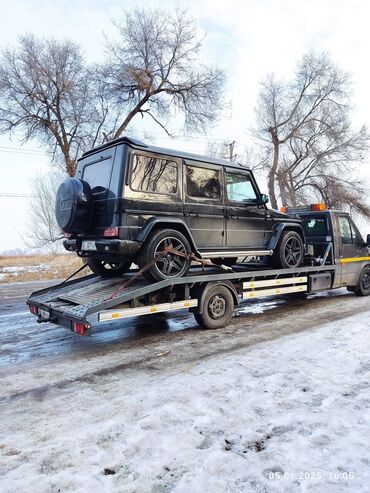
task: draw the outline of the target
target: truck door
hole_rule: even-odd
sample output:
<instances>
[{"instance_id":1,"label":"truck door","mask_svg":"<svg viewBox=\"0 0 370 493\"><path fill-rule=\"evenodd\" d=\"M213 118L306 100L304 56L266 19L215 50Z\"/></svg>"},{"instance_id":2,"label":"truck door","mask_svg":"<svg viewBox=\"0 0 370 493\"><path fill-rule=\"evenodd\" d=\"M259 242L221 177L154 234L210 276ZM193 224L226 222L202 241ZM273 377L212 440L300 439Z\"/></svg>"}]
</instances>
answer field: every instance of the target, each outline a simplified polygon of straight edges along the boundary
<instances>
[{"instance_id":1,"label":"truck door","mask_svg":"<svg viewBox=\"0 0 370 493\"><path fill-rule=\"evenodd\" d=\"M339 262L341 266L341 285L352 286L356 284L359 272L359 262L363 261L364 256L368 255L366 247L364 247L364 242L360 233L351 218L347 215L338 215L336 219L339 235Z\"/></svg>"}]
</instances>

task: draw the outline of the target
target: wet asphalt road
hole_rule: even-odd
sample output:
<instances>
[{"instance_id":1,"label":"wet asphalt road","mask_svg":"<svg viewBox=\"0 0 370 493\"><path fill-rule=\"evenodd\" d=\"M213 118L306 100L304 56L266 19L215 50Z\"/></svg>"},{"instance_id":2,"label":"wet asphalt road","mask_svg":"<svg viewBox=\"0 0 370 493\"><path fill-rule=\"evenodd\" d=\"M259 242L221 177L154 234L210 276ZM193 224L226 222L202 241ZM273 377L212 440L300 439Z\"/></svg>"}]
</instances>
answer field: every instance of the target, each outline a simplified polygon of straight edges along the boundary
<instances>
[{"instance_id":1,"label":"wet asphalt road","mask_svg":"<svg viewBox=\"0 0 370 493\"><path fill-rule=\"evenodd\" d=\"M81 337L64 328L49 324L38 324L35 317L29 313L25 302L28 295L33 291L55 283L57 281L17 283L0 285L0 368L13 367L19 364L36 362L41 359L82 354L85 356L104 353L120 346L124 349L128 343L140 346L167 337L172 333L180 331L195 331L200 344L205 333L197 327L192 314L184 311L140 317L111 322L99 323L93 329L91 337ZM359 301L356 297L345 290L337 290L330 292L312 296L307 299L293 299L289 297L269 298L262 300L250 300L242 304L236 311L235 316L230 326L243 325L249 329L257 327L260 322L266 321L267 314L271 322L272 328L276 327L286 314L307 308L314 311L326 306L337 306L339 311L342 302Z\"/></svg>"}]
</instances>

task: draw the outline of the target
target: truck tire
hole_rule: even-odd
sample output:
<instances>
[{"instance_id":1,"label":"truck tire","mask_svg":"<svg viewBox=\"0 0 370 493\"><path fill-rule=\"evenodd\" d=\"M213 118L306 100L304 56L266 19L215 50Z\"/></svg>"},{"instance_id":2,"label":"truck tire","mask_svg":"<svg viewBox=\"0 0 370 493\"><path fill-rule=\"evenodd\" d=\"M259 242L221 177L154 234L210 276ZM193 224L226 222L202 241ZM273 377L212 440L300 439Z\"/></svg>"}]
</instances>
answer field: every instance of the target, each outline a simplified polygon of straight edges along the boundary
<instances>
[{"instance_id":1,"label":"truck tire","mask_svg":"<svg viewBox=\"0 0 370 493\"><path fill-rule=\"evenodd\" d=\"M353 292L358 296L369 296L370 294L370 265L366 265L363 269L360 275L357 285L353 288Z\"/></svg>"},{"instance_id":2,"label":"truck tire","mask_svg":"<svg viewBox=\"0 0 370 493\"><path fill-rule=\"evenodd\" d=\"M91 188L87 182L73 178L68 178L60 185L56 195L55 212L58 225L65 233L76 233L86 230L90 224L92 216L92 209L93 205Z\"/></svg>"},{"instance_id":3,"label":"truck tire","mask_svg":"<svg viewBox=\"0 0 370 493\"><path fill-rule=\"evenodd\" d=\"M222 285L215 285L205 292L204 296L201 297L201 309L202 313L194 313L195 318L200 327L212 330L221 328L227 325L233 316L234 308L234 299L229 289Z\"/></svg>"},{"instance_id":4,"label":"truck tire","mask_svg":"<svg viewBox=\"0 0 370 493\"><path fill-rule=\"evenodd\" d=\"M182 253L187 254L191 254L191 247L187 238L180 231L169 229L160 229L151 234L145 242L138 257L137 262L140 270L149 264L153 263L143 272L143 276L148 280L153 281L157 281L185 276L190 268L191 262L189 259L169 253L161 257L154 263L154 259L163 251L165 247L169 247Z\"/></svg>"},{"instance_id":5,"label":"truck tire","mask_svg":"<svg viewBox=\"0 0 370 493\"><path fill-rule=\"evenodd\" d=\"M107 277L120 276L128 272L131 266L132 261L120 261L114 262L101 260L91 257L86 258L86 262L93 273L102 277Z\"/></svg>"},{"instance_id":6,"label":"truck tire","mask_svg":"<svg viewBox=\"0 0 370 493\"><path fill-rule=\"evenodd\" d=\"M286 269L299 267L303 263L304 255L304 244L302 239L300 235L295 231L289 230L283 232L274 253L273 258L273 262L276 267Z\"/></svg>"}]
</instances>

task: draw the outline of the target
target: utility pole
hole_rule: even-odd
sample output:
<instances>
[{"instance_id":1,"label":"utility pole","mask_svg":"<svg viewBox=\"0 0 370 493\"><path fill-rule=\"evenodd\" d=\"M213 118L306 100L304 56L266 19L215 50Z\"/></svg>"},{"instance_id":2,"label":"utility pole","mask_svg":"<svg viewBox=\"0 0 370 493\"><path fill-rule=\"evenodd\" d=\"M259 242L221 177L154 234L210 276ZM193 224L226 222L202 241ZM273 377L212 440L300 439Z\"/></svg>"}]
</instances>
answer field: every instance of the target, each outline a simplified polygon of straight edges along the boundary
<instances>
[{"instance_id":1,"label":"utility pole","mask_svg":"<svg viewBox=\"0 0 370 493\"><path fill-rule=\"evenodd\" d=\"M235 141L230 142L232 143L226 144L225 144L229 149L229 160L232 162L234 162L236 157L236 153L235 155L234 152Z\"/></svg>"}]
</instances>

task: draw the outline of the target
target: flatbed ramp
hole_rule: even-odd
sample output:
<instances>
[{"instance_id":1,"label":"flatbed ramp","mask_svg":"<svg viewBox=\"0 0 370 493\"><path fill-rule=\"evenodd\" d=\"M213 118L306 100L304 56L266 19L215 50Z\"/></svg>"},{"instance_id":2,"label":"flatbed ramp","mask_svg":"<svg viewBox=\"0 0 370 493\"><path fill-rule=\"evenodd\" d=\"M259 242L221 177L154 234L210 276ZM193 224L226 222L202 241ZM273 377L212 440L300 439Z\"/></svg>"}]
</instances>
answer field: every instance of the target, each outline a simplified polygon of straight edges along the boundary
<instances>
[{"instance_id":1,"label":"flatbed ramp","mask_svg":"<svg viewBox=\"0 0 370 493\"><path fill-rule=\"evenodd\" d=\"M32 293L27 302L31 312L38 316L38 322L50 322L63 325L82 335L89 334L93 323L131 316L182 309L190 309L194 311L198 322L197 313L201 316L205 309L205 298L216 310L213 316L216 324L220 312L220 323L230 296L225 291L230 292L235 307L242 299L261 297L269 295L313 291L316 280L320 279L319 288L330 288L335 269L333 265L310 267L303 267L295 269L268 269L254 265L246 266L236 266L230 271L222 271L218 268L192 268L186 277L169 279L156 282L149 282L133 271L122 277L104 278L91 275L61 283L51 287ZM221 292L212 296L212 290Z\"/></svg>"}]
</instances>

